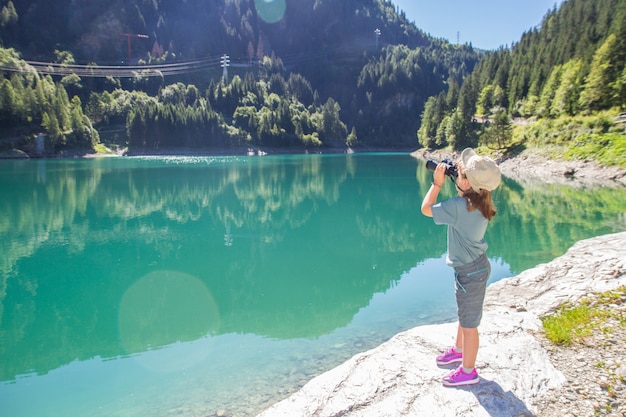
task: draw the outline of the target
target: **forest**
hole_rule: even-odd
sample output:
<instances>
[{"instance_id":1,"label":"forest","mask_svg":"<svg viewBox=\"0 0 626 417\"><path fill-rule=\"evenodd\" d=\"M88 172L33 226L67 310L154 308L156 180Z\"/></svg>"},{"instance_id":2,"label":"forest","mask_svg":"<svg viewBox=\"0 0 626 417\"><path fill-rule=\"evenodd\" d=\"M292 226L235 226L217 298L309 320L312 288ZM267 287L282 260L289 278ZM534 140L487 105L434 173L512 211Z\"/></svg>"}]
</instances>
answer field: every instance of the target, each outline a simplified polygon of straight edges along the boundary
<instances>
[{"instance_id":1,"label":"forest","mask_svg":"<svg viewBox=\"0 0 626 417\"><path fill-rule=\"evenodd\" d=\"M313 0L264 2L249 0L189 0L182 4L174 0L61 0L53 3L40 0L0 0L0 152L12 147L33 154L37 135L44 133L48 153L70 149L99 150L102 144L119 146L131 153L166 152L170 150L237 150L270 148L299 150L360 148L369 149L462 148L466 146L486 146L492 149L513 149L526 146L564 146L573 158L581 149L607 164L626 164L623 127L614 121L626 103L625 35L626 31L626 0L568 0L546 12L541 25L524 33L518 43L492 51L480 51L470 44L456 45L427 35L406 19L404 13L387 0Z\"/></svg>"},{"instance_id":2,"label":"forest","mask_svg":"<svg viewBox=\"0 0 626 417\"><path fill-rule=\"evenodd\" d=\"M617 0L595 1L570 0L545 15L541 26L524 33L519 42L508 48L502 48L486 55L458 89L452 87L427 100L418 134L420 145L427 147L451 146L457 149L467 145L481 144L499 148L515 143L524 146L562 146L572 157L582 150L604 163L626 166L626 144L623 124L615 124L615 119L626 103L626 2ZM512 124L515 119L532 123L514 132Z\"/></svg>"}]
</instances>

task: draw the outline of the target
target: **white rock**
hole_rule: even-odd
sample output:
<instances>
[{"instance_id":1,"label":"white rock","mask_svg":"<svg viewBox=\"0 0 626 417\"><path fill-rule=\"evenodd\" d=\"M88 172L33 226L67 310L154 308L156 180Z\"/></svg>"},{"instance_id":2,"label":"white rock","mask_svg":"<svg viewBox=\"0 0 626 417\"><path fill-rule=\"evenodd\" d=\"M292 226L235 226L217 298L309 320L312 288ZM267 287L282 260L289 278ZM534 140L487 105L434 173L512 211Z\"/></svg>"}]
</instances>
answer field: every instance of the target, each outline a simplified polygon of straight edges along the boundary
<instances>
[{"instance_id":1,"label":"white rock","mask_svg":"<svg viewBox=\"0 0 626 417\"><path fill-rule=\"evenodd\" d=\"M450 370L437 368L434 358L453 342L452 336L456 334L456 323L418 327L399 334L379 347L357 355L338 367L312 380L296 393L266 410L258 417L324 417L328 416L363 417L445 416L490 417L530 416L538 411L527 405L534 403L552 388L557 388L566 382L562 373L554 368L547 353L531 333L541 329L540 318L566 300L576 301L591 292L607 291L626 284L626 274L614 274L614 270L626 271L626 232L579 241L564 255L547 264L540 265L515 277L499 281L488 288L483 319L480 327L481 343L477 365L481 379L479 384L462 388L446 388L441 385L441 378ZM608 270L601 265L613 265Z\"/></svg>"}]
</instances>

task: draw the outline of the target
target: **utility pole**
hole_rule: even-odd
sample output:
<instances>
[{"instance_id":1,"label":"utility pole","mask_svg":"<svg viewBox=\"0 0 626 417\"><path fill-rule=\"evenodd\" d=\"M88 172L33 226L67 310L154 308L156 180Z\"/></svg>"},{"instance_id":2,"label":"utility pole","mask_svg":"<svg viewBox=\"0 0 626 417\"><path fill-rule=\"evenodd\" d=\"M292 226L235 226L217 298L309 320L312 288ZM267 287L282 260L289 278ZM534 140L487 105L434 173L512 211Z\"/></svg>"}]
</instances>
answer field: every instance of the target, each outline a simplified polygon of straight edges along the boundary
<instances>
[{"instance_id":1,"label":"utility pole","mask_svg":"<svg viewBox=\"0 0 626 417\"><path fill-rule=\"evenodd\" d=\"M460 43L460 33L461 32L457 31L457 45L461 44Z\"/></svg>"},{"instance_id":2,"label":"utility pole","mask_svg":"<svg viewBox=\"0 0 626 417\"><path fill-rule=\"evenodd\" d=\"M131 60L131 37L138 38L146 39L150 37L149 36L144 34L139 34L123 33L119 36L128 38L127 39L128 57L129 64Z\"/></svg>"},{"instance_id":3,"label":"utility pole","mask_svg":"<svg viewBox=\"0 0 626 417\"><path fill-rule=\"evenodd\" d=\"M230 60L228 55L224 54L221 58L221 65L223 69L223 79L225 84L229 83L228 82L228 71L227 69L230 64Z\"/></svg>"}]
</instances>

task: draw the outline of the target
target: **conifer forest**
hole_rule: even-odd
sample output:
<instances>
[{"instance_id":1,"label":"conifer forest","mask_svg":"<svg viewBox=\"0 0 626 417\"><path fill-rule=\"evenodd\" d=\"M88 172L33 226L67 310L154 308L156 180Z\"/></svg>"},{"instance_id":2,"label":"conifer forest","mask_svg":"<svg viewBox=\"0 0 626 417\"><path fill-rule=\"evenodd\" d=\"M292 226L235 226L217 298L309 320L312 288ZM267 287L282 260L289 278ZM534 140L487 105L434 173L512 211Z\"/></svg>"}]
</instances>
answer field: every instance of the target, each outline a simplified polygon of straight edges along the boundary
<instances>
[{"instance_id":1,"label":"conifer forest","mask_svg":"<svg viewBox=\"0 0 626 417\"><path fill-rule=\"evenodd\" d=\"M616 121L626 105L626 0L568 0L546 12L540 25L527 30L517 42L489 51L434 38L416 27L392 2L385 0L310 0L265 2L257 0L54 0L0 0L0 152L15 148L33 154L37 137L45 136L46 151L81 150L86 153L115 145L132 153L261 149L309 150L374 149L461 149L466 146L485 146L499 151L532 146L562 146L572 158L581 152L605 164L626 164L624 126Z\"/></svg>"}]
</instances>

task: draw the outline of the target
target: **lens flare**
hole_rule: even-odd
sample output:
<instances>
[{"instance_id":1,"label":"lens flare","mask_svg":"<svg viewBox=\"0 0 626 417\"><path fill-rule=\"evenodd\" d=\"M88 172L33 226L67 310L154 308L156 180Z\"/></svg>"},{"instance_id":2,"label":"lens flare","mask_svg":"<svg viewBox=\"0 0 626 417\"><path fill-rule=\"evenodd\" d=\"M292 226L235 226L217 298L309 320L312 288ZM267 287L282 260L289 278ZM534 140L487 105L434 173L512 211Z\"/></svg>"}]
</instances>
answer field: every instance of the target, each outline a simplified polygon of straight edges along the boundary
<instances>
[{"instance_id":1,"label":"lens flare","mask_svg":"<svg viewBox=\"0 0 626 417\"><path fill-rule=\"evenodd\" d=\"M161 348L176 343L181 343L194 341L218 331L220 324L219 310L212 295L204 283L197 278L181 272L160 270L152 272L138 280L126 291L121 300L119 310L119 331L120 341L127 354L133 355Z\"/></svg>"},{"instance_id":2,"label":"lens flare","mask_svg":"<svg viewBox=\"0 0 626 417\"><path fill-rule=\"evenodd\" d=\"M275 23L281 20L284 16L286 8L286 0L255 0L255 4L258 16L264 21L268 23Z\"/></svg>"}]
</instances>

